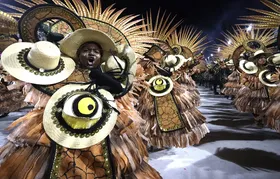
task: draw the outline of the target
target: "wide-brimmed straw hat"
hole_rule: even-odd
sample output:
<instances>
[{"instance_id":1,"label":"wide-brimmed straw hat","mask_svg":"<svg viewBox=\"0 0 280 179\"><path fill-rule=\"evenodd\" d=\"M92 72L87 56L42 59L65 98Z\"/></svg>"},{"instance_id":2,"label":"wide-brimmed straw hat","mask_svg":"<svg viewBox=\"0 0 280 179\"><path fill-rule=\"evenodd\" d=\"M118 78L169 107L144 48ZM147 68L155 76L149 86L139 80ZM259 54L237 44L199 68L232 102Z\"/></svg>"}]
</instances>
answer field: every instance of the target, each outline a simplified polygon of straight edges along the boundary
<instances>
[{"instance_id":1,"label":"wide-brimmed straw hat","mask_svg":"<svg viewBox=\"0 0 280 179\"><path fill-rule=\"evenodd\" d=\"M77 30L71 34L70 34L60 42L60 50L65 54L75 59L77 58L77 52L80 47L84 44L88 42L94 42L100 45L103 51L103 55L102 57L103 61L106 61L109 55L110 56L111 55L110 51L116 51L116 46L114 42L109 36L102 32L101 31L88 28L83 28L85 29L81 29Z\"/></svg>"},{"instance_id":2,"label":"wide-brimmed straw hat","mask_svg":"<svg viewBox=\"0 0 280 179\"><path fill-rule=\"evenodd\" d=\"M71 84L63 87L53 94L48 103L45 109L43 117L43 126L48 136L57 143L62 146L73 149L81 149L89 147L98 143L107 137L115 126L118 114L116 110L117 107L113 97L108 91L101 89L97 92L89 91L88 88L89 85L75 85Z\"/></svg>"},{"instance_id":3,"label":"wide-brimmed straw hat","mask_svg":"<svg viewBox=\"0 0 280 179\"><path fill-rule=\"evenodd\" d=\"M266 58L272 55L272 53L264 52L264 50L258 50L253 54L255 55L251 57L250 56L249 61L252 61L260 57L261 56L265 56L265 58Z\"/></svg>"},{"instance_id":4,"label":"wide-brimmed straw hat","mask_svg":"<svg viewBox=\"0 0 280 179\"><path fill-rule=\"evenodd\" d=\"M272 64L279 65L280 65L280 53L276 54L275 54L267 58L267 61Z\"/></svg>"},{"instance_id":5,"label":"wide-brimmed straw hat","mask_svg":"<svg viewBox=\"0 0 280 179\"><path fill-rule=\"evenodd\" d=\"M171 72L175 71L181 68L184 64L185 63L188 61L190 61L192 58L191 57L187 59L184 56L180 55L168 55L164 60L165 64L169 67Z\"/></svg>"},{"instance_id":6,"label":"wide-brimmed straw hat","mask_svg":"<svg viewBox=\"0 0 280 179\"><path fill-rule=\"evenodd\" d=\"M257 73L259 69L258 68L253 62L245 60L246 59L243 59L239 61L239 68L243 71L248 74L253 74Z\"/></svg>"},{"instance_id":7,"label":"wide-brimmed straw hat","mask_svg":"<svg viewBox=\"0 0 280 179\"><path fill-rule=\"evenodd\" d=\"M22 81L34 84L46 85L53 84L60 82L64 80L69 77L75 68L75 62L71 58L62 56L61 55L59 48L55 45L47 41L41 41L35 43L21 42L15 43L6 48L3 52L1 56L1 61L4 69L10 74L16 78Z\"/></svg>"}]
</instances>

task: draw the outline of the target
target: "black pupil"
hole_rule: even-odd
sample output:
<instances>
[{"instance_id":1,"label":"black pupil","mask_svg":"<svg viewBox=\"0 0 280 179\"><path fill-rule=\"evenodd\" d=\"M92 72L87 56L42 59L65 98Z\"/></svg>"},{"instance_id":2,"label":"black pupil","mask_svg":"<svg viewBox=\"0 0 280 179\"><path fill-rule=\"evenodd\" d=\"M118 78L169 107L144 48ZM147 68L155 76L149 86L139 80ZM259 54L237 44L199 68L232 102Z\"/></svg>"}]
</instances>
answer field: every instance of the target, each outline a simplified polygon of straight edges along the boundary
<instances>
[{"instance_id":1,"label":"black pupil","mask_svg":"<svg viewBox=\"0 0 280 179\"><path fill-rule=\"evenodd\" d=\"M90 110L92 110L94 108L93 105L89 105L88 108Z\"/></svg>"}]
</instances>

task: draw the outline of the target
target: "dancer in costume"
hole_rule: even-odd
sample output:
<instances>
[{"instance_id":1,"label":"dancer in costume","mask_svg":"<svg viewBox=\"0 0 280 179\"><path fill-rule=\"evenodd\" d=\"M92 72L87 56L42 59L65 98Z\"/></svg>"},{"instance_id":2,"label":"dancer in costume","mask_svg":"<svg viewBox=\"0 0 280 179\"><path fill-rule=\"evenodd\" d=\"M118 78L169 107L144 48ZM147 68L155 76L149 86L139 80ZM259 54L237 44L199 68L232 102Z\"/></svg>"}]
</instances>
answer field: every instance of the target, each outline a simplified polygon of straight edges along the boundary
<instances>
[{"instance_id":1,"label":"dancer in costume","mask_svg":"<svg viewBox=\"0 0 280 179\"><path fill-rule=\"evenodd\" d=\"M278 132L280 132L280 124L279 119L280 121L279 115L280 117L279 108L280 91L279 82L279 53L275 54L267 58L266 61L267 65L259 74L259 79L268 89L270 100L269 106L266 108L265 115L266 120L265 124L274 129ZM279 8L279 1L273 2L266 0L261 0L261 4L262 2L270 10L266 10L250 9L259 14L255 15L247 16L240 19L248 21L255 23L252 25L256 28L265 29L274 29L274 30L278 29L277 44L279 49L280 45L279 32L280 19L279 16L280 12ZM270 19L274 19L273 21Z\"/></svg>"},{"instance_id":2,"label":"dancer in costume","mask_svg":"<svg viewBox=\"0 0 280 179\"><path fill-rule=\"evenodd\" d=\"M229 70L226 66L224 59L220 59L218 58L214 60L214 65L209 70L209 72L213 75L213 79L212 81L214 94L220 94L217 90L218 85L221 92L226 81L226 78L229 74Z\"/></svg>"},{"instance_id":3,"label":"dancer in costume","mask_svg":"<svg viewBox=\"0 0 280 179\"><path fill-rule=\"evenodd\" d=\"M75 150L74 146L69 146L63 145L57 148L58 153L52 153L53 146L57 145L61 145L61 141L52 136L53 132L48 132L44 123L44 130L42 127L42 113L49 114L43 109L34 110L26 116L13 123L11 127L22 121L25 121L9 136L10 142L3 147L1 151L4 159L0 169L4 170L10 162L16 152L24 151L28 151L28 147L24 146L30 141L35 148L39 148L49 155L44 155L45 159L49 157L51 161L38 164L37 168L33 168L28 162L24 167L27 175L40 175L45 174L53 177L57 174L56 178L62 178L74 176L93 178L97 177L104 178L161 178L158 173L145 162L147 155L146 149L137 131L136 125L132 120L134 116L128 116L132 113L126 111L128 105L122 102L128 102L120 97L120 104L124 106L123 108L117 108L120 112L115 125L109 125L114 128L105 132L99 130L95 124L96 120L90 126L95 125L95 126L85 131L91 135L100 134L104 137L109 134L109 137L103 139L85 150L81 149ZM94 82L112 93L117 93L113 96L125 95L121 92L128 90L134 73L135 55L132 49L127 45L115 45L114 35L125 40L126 38L115 31L111 31L112 34L105 34L98 30L82 29L73 33L60 43L60 47L61 51L69 56L73 57L78 63L77 67L70 77L64 82L50 86L46 86L36 85L36 88L46 93L51 94L57 91L50 100L44 100L47 102L47 107L55 96L62 94L60 90L66 89L72 91L64 84L76 82L81 83L87 82L90 83ZM84 50L93 54L98 52L102 59L106 59L102 69L83 69L85 65L95 67L95 63L97 57L88 57L82 60L75 57L82 55ZM60 118L63 124L56 129L64 131L68 130L72 131L70 138L72 137L73 131L79 133L80 129L76 130L72 128L84 126L83 124L73 124L72 116L65 118L68 124L63 123L64 118ZM102 25L99 21L89 18L87 22L98 24L97 28L105 27L109 28L114 26ZM62 157L60 161L56 158L51 158L55 155L67 156L72 154L81 153L73 158ZM9 147L13 148L15 143L21 143L21 147L11 151ZM94 91L94 99L98 94L97 90L88 87L86 91ZM110 116L104 114L101 122L106 122ZM30 127L24 127L28 122L32 129L26 137L26 131L29 131ZM82 138L92 141L96 141L84 134ZM79 142L81 135L75 137L74 143ZM69 131L64 134L65 140L69 139ZM22 156L34 161L36 157ZM112 99L108 93L103 96ZM85 148L88 142L81 142ZM73 49L66 45L75 45ZM5 151L10 151L10 155L6 155ZM129 85L121 85L120 81ZM113 54L118 53L119 59ZM46 104L41 103L41 107L46 106ZM117 106L111 103L110 105L116 108ZM52 129L59 126L55 125L50 128ZM54 162L59 165L49 165ZM48 5L52 9L56 9L55 7ZM52 119L43 117L47 121ZM96 41L98 45L91 43ZM49 142L49 136L53 142ZM20 174L16 170L15 175ZM53 108L58 104L55 102ZM85 108L81 107L85 110L92 110ZM98 49L88 49L94 47ZM108 104L106 108L111 108ZM142 48L141 44L137 47ZM12 175L10 172L5 174ZM117 86L119 90L115 91ZM98 67L101 65L96 63ZM40 170L39 166L43 166ZM69 171L66 171L68 166ZM99 47L102 48L101 52ZM88 38L92 37L96 39ZM21 170L21 176L23 175Z\"/></svg>"},{"instance_id":4,"label":"dancer in costume","mask_svg":"<svg viewBox=\"0 0 280 179\"><path fill-rule=\"evenodd\" d=\"M227 67L233 72L227 77L227 83L225 83L224 87L221 93L225 95L226 96L231 97L231 99L234 99L238 92L241 87L240 82L240 73L236 70L232 59L231 59L226 62Z\"/></svg>"},{"instance_id":5,"label":"dancer in costume","mask_svg":"<svg viewBox=\"0 0 280 179\"><path fill-rule=\"evenodd\" d=\"M241 73L240 78L240 82L242 86L239 91L234 101L234 103L237 109L242 112L249 112L253 114L257 123L261 126L263 118L262 115L270 100L267 91L266 87L260 82L258 78L258 74L263 67L262 60L258 59L263 55L268 55L263 51L267 51L266 46L267 46L275 42L274 32L272 30L264 31L252 29L252 31L248 31L239 27L235 27L234 33L223 34L226 40L222 41L227 52L231 52L232 56L236 69ZM228 43L229 39L232 43L229 45Z\"/></svg>"},{"instance_id":6,"label":"dancer in costume","mask_svg":"<svg viewBox=\"0 0 280 179\"><path fill-rule=\"evenodd\" d=\"M195 82L191 76L197 75L206 71L206 65L202 52L204 50L205 46L208 42L206 42L206 36L203 37L202 34L203 32L196 29L192 27L184 27L177 31L173 32L167 41L169 45L172 49L177 54L183 55L188 60L181 68L176 71L173 75L178 77L178 82L185 87L188 92L187 96L191 96L190 101L194 101L194 107L198 107L200 104L200 98L198 90Z\"/></svg>"},{"instance_id":7,"label":"dancer in costume","mask_svg":"<svg viewBox=\"0 0 280 179\"><path fill-rule=\"evenodd\" d=\"M265 122L264 124L269 127L276 130L278 132L280 132L280 115L279 111L280 99L280 70L280 54L278 53L273 55L268 58L267 59L267 64L266 68L262 70L259 74L259 79L263 84L267 86L270 99L270 102L268 107L266 108L264 116L265 116Z\"/></svg>"},{"instance_id":8,"label":"dancer in costume","mask_svg":"<svg viewBox=\"0 0 280 179\"><path fill-rule=\"evenodd\" d=\"M149 25L147 29L155 32L152 37L159 39L158 43L153 45L145 54L145 58L140 61L140 63L144 68L149 87L142 90L139 100L138 109L147 123L143 127L144 135L149 139L150 145L158 148L171 147L184 147L198 143L203 136L209 131L205 124L205 119L197 109L193 108L195 101L190 100L193 96L188 90L186 86L188 83L181 84L177 82L180 75L175 73L188 61L184 56L179 53L176 53L175 49L171 48L169 44L165 42L169 36L176 28L180 22L176 23L172 28L170 25L174 19L168 19L171 16L165 17L165 12L160 18L160 10L155 24L162 24L153 26L153 23L148 20L151 19L151 14L146 18ZM180 77L186 81L191 78ZM160 23L165 20L170 23ZM187 74L183 73L182 76Z\"/></svg>"},{"instance_id":9,"label":"dancer in costume","mask_svg":"<svg viewBox=\"0 0 280 179\"><path fill-rule=\"evenodd\" d=\"M25 84L16 79L12 77L2 68L1 63L0 65L0 116L2 117L6 116L11 112L16 111L25 106L26 106L26 103L22 100L24 100L24 96L22 90L23 85ZM18 41L11 36L15 35L17 32L17 23L15 19L6 13L2 11L0 11L0 54L1 54L5 48L12 44L17 42ZM1 62L1 57L0 60Z\"/></svg>"}]
</instances>

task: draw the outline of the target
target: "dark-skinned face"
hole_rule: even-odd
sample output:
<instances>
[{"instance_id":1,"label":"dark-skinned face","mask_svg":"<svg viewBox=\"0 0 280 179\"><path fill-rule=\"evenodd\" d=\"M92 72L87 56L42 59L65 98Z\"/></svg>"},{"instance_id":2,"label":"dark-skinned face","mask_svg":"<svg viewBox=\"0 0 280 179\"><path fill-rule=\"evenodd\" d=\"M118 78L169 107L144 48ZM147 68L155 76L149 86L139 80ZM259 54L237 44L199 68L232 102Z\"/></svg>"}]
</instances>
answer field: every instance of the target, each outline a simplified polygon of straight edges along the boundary
<instances>
[{"instance_id":1,"label":"dark-skinned face","mask_svg":"<svg viewBox=\"0 0 280 179\"><path fill-rule=\"evenodd\" d=\"M80 51L80 53L78 57L79 59L80 64L82 68L95 68L99 66L100 66L101 62L101 49L96 44L92 43L87 43L89 44L85 44Z\"/></svg>"},{"instance_id":2,"label":"dark-skinned face","mask_svg":"<svg viewBox=\"0 0 280 179\"><path fill-rule=\"evenodd\" d=\"M263 65L266 63L266 59L265 56L261 56L258 60L258 64Z\"/></svg>"}]
</instances>

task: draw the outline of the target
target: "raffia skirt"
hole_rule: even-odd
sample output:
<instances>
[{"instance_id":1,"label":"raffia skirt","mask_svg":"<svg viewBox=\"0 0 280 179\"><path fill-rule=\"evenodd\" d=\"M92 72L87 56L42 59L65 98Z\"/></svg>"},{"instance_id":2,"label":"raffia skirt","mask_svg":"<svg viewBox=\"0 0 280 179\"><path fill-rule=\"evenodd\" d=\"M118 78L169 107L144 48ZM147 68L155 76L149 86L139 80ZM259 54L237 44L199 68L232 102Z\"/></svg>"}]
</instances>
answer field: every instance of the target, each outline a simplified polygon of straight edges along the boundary
<instances>
[{"instance_id":1,"label":"raffia skirt","mask_svg":"<svg viewBox=\"0 0 280 179\"><path fill-rule=\"evenodd\" d=\"M73 150L62 147L60 147L60 163L56 166L57 158L52 158L52 142L45 133L42 122L43 118L44 108L35 109L24 116L18 119L11 124L8 129L13 129L8 138L8 142L0 148L0 178L3 179L40 179L45 177L51 166L57 169L56 178L68 178L75 177L91 179L97 178L107 178L106 162L108 158L112 163L112 168L113 176L118 179L123 178L142 179L147 178L156 179L161 178L158 172L150 166L147 162L148 153L136 126L135 122L131 120L138 113L128 108L128 103L129 99L124 97L116 102L120 112L116 125L108 137L108 142L104 141L91 147L85 149ZM39 106L44 106L44 104L36 104ZM43 100L44 103L48 100Z\"/></svg>"},{"instance_id":2,"label":"raffia skirt","mask_svg":"<svg viewBox=\"0 0 280 179\"><path fill-rule=\"evenodd\" d=\"M12 90L8 90L1 82L0 84L0 114L8 113L16 111L23 107L27 105L24 101L25 96L23 95L22 91L14 89Z\"/></svg>"},{"instance_id":3,"label":"raffia skirt","mask_svg":"<svg viewBox=\"0 0 280 179\"><path fill-rule=\"evenodd\" d=\"M158 148L171 147L179 147L183 148L191 145L198 144L199 142L209 131L205 123L205 117L201 113L196 107L196 102L192 100L192 95L184 86L179 84L175 82L172 92L162 97L155 97L150 94L147 90L143 91L139 99L139 103L138 110L142 116L145 121L145 125L142 126L142 133L149 139L150 145L154 146Z\"/></svg>"},{"instance_id":4,"label":"raffia skirt","mask_svg":"<svg viewBox=\"0 0 280 179\"><path fill-rule=\"evenodd\" d=\"M279 87L271 89L271 93L270 97L271 101L268 106L266 110L265 111L265 116L266 120L265 124L269 127L274 129L278 132L280 132L280 88Z\"/></svg>"},{"instance_id":5,"label":"raffia skirt","mask_svg":"<svg viewBox=\"0 0 280 179\"><path fill-rule=\"evenodd\" d=\"M226 82L222 91L222 95L223 94L227 96L236 96L238 92L242 86L239 81L240 81L240 77L238 72L236 71L232 72L228 77L228 81L227 84Z\"/></svg>"}]
</instances>

